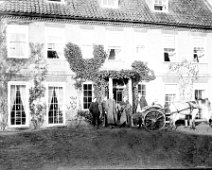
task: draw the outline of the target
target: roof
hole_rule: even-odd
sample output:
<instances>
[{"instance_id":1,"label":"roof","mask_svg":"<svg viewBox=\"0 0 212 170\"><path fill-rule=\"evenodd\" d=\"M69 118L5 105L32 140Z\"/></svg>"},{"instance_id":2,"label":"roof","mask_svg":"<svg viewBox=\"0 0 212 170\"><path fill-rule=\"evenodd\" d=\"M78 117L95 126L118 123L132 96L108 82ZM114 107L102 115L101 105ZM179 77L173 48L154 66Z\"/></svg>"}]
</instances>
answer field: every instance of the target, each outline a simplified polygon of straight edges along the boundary
<instances>
[{"instance_id":1,"label":"roof","mask_svg":"<svg viewBox=\"0 0 212 170\"><path fill-rule=\"evenodd\" d=\"M212 29L212 15L211 8L209 4L206 0L169 0L169 12L167 13L155 12L150 9L145 0L119 0L119 8L115 9L101 8L99 4L99 0L65 0L67 3L48 3L47 0L5 0L0 6L0 14L7 15L13 15L24 16L37 17L58 18L72 19L104 21L135 23L148 24L153 24L166 25L186 27L195 28Z\"/></svg>"}]
</instances>

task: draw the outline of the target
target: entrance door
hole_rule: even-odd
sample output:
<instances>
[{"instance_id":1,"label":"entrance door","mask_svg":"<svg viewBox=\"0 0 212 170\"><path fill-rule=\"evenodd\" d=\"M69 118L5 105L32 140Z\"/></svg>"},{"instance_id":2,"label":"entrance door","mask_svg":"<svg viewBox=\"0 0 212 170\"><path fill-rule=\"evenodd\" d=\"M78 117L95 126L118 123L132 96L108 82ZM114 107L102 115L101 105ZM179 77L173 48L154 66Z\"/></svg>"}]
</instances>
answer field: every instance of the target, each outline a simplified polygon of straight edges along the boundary
<instances>
[{"instance_id":1,"label":"entrance door","mask_svg":"<svg viewBox=\"0 0 212 170\"><path fill-rule=\"evenodd\" d=\"M113 93L115 101L118 103L122 102L123 98L123 88L119 88L115 87L114 89L113 87Z\"/></svg>"}]
</instances>

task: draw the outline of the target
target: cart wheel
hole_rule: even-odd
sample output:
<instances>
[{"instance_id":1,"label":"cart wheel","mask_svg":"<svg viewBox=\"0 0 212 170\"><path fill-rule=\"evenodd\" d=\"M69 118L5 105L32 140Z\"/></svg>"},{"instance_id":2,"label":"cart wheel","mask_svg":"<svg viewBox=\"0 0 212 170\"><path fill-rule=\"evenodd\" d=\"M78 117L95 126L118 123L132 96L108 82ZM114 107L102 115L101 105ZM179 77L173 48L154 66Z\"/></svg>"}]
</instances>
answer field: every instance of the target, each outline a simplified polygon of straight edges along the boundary
<instances>
[{"instance_id":1,"label":"cart wheel","mask_svg":"<svg viewBox=\"0 0 212 170\"><path fill-rule=\"evenodd\" d=\"M165 121L166 119L165 115L161 110L155 109L151 109L149 110L145 113L144 120L143 124L144 124L145 129L150 130L158 130L162 129L165 125Z\"/></svg>"}]
</instances>

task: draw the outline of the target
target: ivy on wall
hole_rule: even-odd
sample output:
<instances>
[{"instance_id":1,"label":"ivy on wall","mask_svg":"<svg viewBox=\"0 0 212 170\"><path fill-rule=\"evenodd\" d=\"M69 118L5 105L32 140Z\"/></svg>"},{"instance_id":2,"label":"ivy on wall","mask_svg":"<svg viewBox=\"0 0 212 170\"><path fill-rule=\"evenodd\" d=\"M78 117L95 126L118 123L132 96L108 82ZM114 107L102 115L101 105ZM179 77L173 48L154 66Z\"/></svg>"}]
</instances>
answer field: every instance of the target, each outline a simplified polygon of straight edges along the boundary
<instances>
[{"instance_id":1,"label":"ivy on wall","mask_svg":"<svg viewBox=\"0 0 212 170\"><path fill-rule=\"evenodd\" d=\"M45 97L45 90L46 90L42 82L43 82L47 73L47 65L45 60L42 54L43 54L42 50L44 45L42 44L38 44L30 43L31 55L34 61L33 62L34 67L33 68L33 85L29 90L29 103L30 113L32 117L32 121L34 128L35 129L36 129L40 126L41 126L44 121L44 116L46 112L46 107L45 100L44 95Z\"/></svg>"},{"instance_id":2,"label":"ivy on wall","mask_svg":"<svg viewBox=\"0 0 212 170\"><path fill-rule=\"evenodd\" d=\"M94 95L102 97L104 88L109 86L108 85L109 78L112 78L116 80L120 80L124 82L125 85L129 79L132 79L134 87L139 81L146 80L148 81L156 79L155 78L154 72L150 69L148 68L146 64L140 61L134 61L132 64L132 69L130 70L123 70L123 69L119 71L111 70L100 70L100 68L103 64L104 63L107 56L106 52L104 50L103 46L99 45L95 45L94 47L93 54L94 57L90 59L83 59L81 50L80 49L78 45L71 43L67 43L65 49L65 56L70 65L71 70L76 73L75 80L76 80L75 87L80 89L82 87L82 83L88 80L93 81L94 83Z\"/></svg>"},{"instance_id":3,"label":"ivy on wall","mask_svg":"<svg viewBox=\"0 0 212 170\"><path fill-rule=\"evenodd\" d=\"M8 58L6 42L6 31L7 25L9 21L6 19L1 19L0 22L0 126L1 130L5 130L7 126L8 122L8 104L7 100L8 96L8 82L12 80L12 78L16 76L19 72L21 69L26 68L31 61L31 57L30 59L24 59Z\"/></svg>"}]
</instances>

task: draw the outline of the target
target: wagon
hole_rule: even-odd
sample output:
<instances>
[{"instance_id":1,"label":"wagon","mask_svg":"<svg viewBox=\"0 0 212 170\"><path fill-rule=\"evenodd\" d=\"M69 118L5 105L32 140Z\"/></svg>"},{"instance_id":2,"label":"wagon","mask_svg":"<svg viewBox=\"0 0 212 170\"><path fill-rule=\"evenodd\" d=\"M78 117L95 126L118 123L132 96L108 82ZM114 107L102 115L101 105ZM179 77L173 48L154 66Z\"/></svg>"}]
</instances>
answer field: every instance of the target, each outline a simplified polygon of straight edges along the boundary
<instances>
[{"instance_id":1,"label":"wagon","mask_svg":"<svg viewBox=\"0 0 212 170\"><path fill-rule=\"evenodd\" d=\"M141 113L136 113L132 115L133 124L139 124L139 121L146 130L154 131L155 130L159 130L163 128L165 126L166 122L166 117L163 106L157 105L153 105L151 106L147 106L143 108Z\"/></svg>"}]
</instances>

